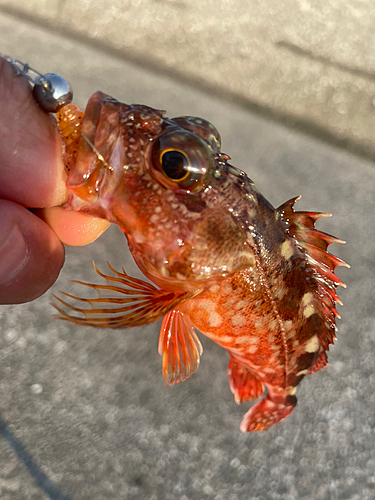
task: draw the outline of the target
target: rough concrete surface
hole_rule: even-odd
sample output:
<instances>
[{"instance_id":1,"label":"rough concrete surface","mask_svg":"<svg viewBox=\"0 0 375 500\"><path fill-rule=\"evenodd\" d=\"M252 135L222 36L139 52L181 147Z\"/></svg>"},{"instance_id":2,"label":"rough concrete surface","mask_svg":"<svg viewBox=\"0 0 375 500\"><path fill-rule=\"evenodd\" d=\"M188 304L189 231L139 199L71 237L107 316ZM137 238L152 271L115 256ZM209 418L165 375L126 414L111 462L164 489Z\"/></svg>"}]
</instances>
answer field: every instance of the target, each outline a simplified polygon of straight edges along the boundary
<instances>
[{"instance_id":1,"label":"rough concrete surface","mask_svg":"<svg viewBox=\"0 0 375 500\"><path fill-rule=\"evenodd\" d=\"M319 228L346 240L348 244L331 249L353 267L337 271L349 287L339 292L344 303L336 347L331 348L329 368L305 379L298 389L299 404L289 419L264 433L241 434L237 428L249 405L235 406L226 375L227 353L203 337L204 354L198 372L184 383L168 388L163 381L157 347L159 324L126 331L94 330L53 320L49 292L31 304L0 307L0 444L0 500L94 500L114 499L170 500L371 500L375 498L375 385L374 254L375 168L371 163L254 114L238 106L201 93L170 78L157 75L71 39L57 36L5 15L0 15L0 51L23 59L42 71L57 71L69 79L75 91L77 104L83 105L95 90L100 89L126 102L140 102L168 110L168 115L201 115L215 124L221 133L224 151L231 155L233 164L245 170L274 206L298 194L304 195L297 208L331 212L335 216L320 223ZM114 226L98 241L85 248L67 248L66 264L53 290L72 290L69 280L77 277L89 281L96 279L90 260L104 268L106 259L117 268L124 266L130 275L139 275L126 248L125 239Z\"/></svg>"},{"instance_id":2,"label":"rough concrete surface","mask_svg":"<svg viewBox=\"0 0 375 500\"><path fill-rule=\"evenodd\" d=\"M0 0L0 11L14 13L116 52L120 56L168 73L182 81L189 81L287 123L296 125L369 156L375 159L375 9L372 3L361 0L224 0L80 0Z\"/></svg>"}]
</instances>

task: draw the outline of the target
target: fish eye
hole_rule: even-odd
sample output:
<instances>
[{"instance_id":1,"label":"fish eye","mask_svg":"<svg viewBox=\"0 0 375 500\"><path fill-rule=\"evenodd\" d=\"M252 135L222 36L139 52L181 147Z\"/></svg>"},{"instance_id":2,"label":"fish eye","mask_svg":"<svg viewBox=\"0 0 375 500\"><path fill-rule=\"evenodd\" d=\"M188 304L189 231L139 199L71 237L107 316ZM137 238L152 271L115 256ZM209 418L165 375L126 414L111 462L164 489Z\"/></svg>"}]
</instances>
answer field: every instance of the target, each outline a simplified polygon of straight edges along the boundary
<instances>
[{"instance_id":1,"label":"fish eye","mask_svg":"<svg viewBox=\"0 0 375 500\"><path fill-rule=\"evenodd\" d=\"M173 130L164 134L155 141L152 148L151 169L151 173L156 180L167 188L172 189L178 189L193 193L198 192L206 186L210 178L213 167L213 153L210 145L195 134L188 131Z\"/></svg>"},{"instance_id":2,"label":"fish eye","mask_svg":"<svg viewBox=\"0 0 375 500\"><path fill-rule=\"evenodd\" d=\"M170 180L175 182L179 182L185 179L189 176L189 160L185 153L181 151L177 150L166 150L161 152L160 164L164 173Z\"/></svg>"}]
</instances>

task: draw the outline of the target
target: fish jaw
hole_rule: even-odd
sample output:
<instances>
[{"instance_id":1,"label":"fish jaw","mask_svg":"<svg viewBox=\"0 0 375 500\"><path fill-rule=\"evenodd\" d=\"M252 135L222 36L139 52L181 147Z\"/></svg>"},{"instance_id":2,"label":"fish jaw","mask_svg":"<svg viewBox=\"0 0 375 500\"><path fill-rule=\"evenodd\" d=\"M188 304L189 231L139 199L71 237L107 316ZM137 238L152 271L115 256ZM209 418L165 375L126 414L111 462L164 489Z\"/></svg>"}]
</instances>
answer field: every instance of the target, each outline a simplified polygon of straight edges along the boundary
<instances>
[{"instance_id":1,"label":"fish jaw","mask_svg":"<svg viewBox=\"0 0 375 500\"><path fill-rule=\"evenodd\" d=\"M80 129L80 136L75 154L75 160L68 175L67 186L69 193L67 208L71 208L115 222L112 210L114 203L125 184L129 183L131 188L132 175L126 175L130 172L142 175L144 168L144 153L147 145L161 130L163 112L146 106L136 105L127 105L119 102L103 93L98 91L88 101ZM70 154L69 148L66 144L66 156Z\"/></svg>"}]
</instances>

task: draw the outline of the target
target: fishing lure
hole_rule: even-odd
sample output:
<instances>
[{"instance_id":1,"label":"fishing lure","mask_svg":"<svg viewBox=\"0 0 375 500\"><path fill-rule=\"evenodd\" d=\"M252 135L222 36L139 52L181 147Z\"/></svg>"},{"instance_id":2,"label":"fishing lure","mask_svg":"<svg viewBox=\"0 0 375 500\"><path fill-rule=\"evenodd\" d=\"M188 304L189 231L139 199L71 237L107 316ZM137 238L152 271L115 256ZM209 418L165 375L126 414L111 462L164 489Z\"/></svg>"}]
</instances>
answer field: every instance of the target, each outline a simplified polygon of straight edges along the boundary
<instances>
[{"instance_id":1,"label":"fishing lure","mask_svg":"<svg viewBox=\"0 0 375 500\"><path fill-rule=\"evenodd\" d=\"M168 119L164 112L142 105L126 105L99 91L89 99L85 113L73 104L70 88L59 75L40 75L33 78L35 99L44 110L55 113L65 149L64 160L68 174L67 185L70 195L65 207L117 223L126 236L130 250L139 268L153 284L128 276L124 270L116 271L109 265L112 275L107 275L95 268L106 284L81 284L102 293L97 298L81 298L67 293L55 298L59 317L77 324L108 328L124 328L143 325L163 318L159 343L164 378L169 385L184 380L197 370L202 352L196 329L226 349L229 355L228 373L230 388L237 403L252 401L266 394L246 413L240 427L242 431L264 430L287 417L296 407L296 387L306 375L314 373L327 365L327 350L335 338L337 313L335 302L341 303L335 289L345 284L333 273L337 266L349 266L326 250L329 244L344 241L315 229L316 220L329 214L314 212L296 212L293 207L298 198L291 199L276 209L261 195L247 175L229 163L230 158L220 151L220 134L213 125L204 119L188 116ZM29 77L32 70L24 65L19 72Z\"/></svg>"}]
</instances>

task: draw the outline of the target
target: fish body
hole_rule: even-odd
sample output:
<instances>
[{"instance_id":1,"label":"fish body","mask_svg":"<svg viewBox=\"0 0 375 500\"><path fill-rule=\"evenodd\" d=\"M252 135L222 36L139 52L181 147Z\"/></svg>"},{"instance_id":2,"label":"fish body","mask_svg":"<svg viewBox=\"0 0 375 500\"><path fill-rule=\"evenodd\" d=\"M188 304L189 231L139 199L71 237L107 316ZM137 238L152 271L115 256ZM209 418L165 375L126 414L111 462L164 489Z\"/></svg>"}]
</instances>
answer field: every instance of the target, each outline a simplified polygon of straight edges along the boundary
<instances>
[{"instance_id":1,"label":"fish body","mask_svg":"<svg viewBox=\"0 0 375 500\"><path fill-rule=\"evenodd\" d=\"M168 384L184 380L198 368L202 350L195 328L225 348L229 355L228 374L230 387L237 403L254 400L266 393L246 414L241 424L241 431L264 430L288 416L296 405L296 387L304 377L326 366L328 345L335 339L337 313L334 302L340 302L335 289L344 283L333 273L336 266L346 264L326 251L329 244L342 241L313 228L317 219L328 214L294 211L295 198L276 209L261 195L247 175L229 164L230 157L220 152L220 135L213 125L203 119L192 117L165 118L164 112L144 106L123 104L98 91L90 98L84 115L61 113L57 120L66 145L65 156L69 171L67 185L69 192L68 207L118 224L127 238L130 250L140 269L155 286L112 269L114 276L100 274L108 282L104 285L84 284L101 292L101 298L86 299L64 294L87 305L91 308L77 307L59 297L57 307L63 319L99 327L122 328L147 324L163 317L158 349L163 359L163 375ZM68 114L76 124L74 137L67 131Z\"/></svg>"}]
</instances>

